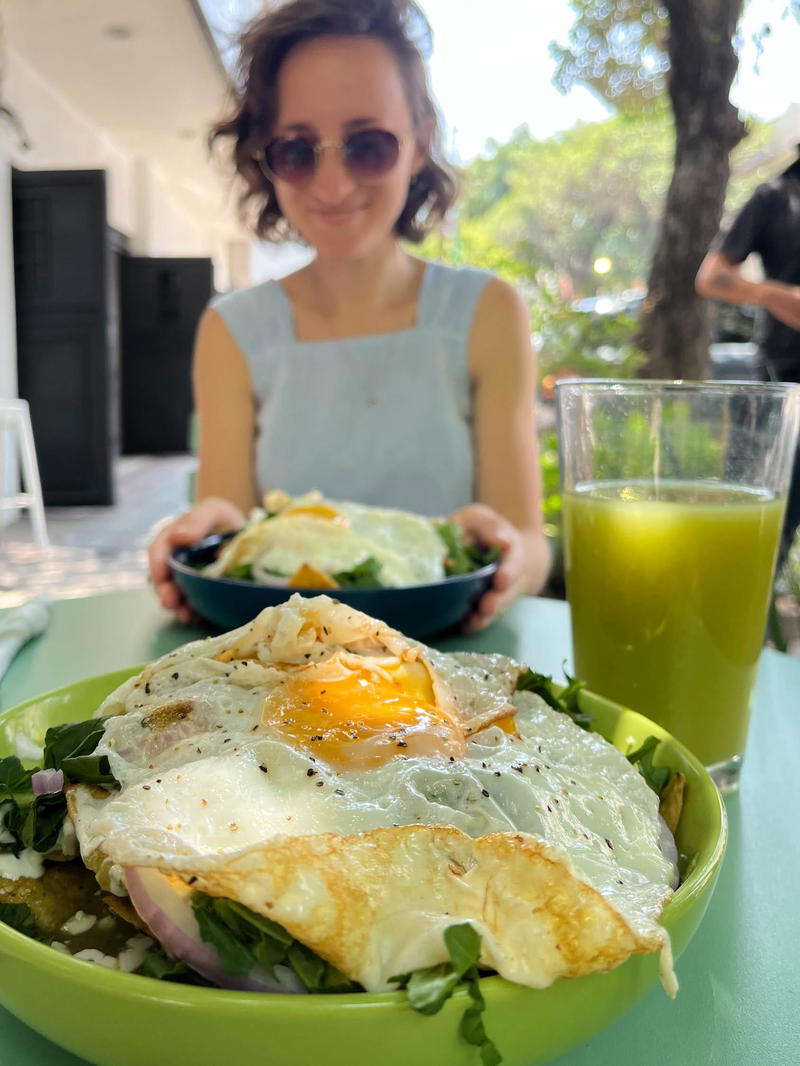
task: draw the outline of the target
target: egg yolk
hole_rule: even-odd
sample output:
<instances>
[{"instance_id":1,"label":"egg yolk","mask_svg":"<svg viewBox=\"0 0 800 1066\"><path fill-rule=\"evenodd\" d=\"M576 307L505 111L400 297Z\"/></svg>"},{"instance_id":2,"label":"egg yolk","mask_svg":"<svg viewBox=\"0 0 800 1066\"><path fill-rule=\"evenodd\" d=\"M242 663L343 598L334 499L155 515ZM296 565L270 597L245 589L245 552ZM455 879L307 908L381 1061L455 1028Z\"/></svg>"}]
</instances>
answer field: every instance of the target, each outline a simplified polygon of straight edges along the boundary
<instances>
[{"instance_id":1,"label":"egg yolk","mask_svg":"<svg viewBox=\"0 0 800 1066\"><path fill-rule=\"evenodd\" d=\"M291 507L281 512L280 517L300 515L307 515L330 521L334 524L347 527L351 524L345 515L326 504L312 504L310 505Z\"/></svg>"},{"instance_id":2,"label":"egg yolk","mask_svg":"<svg viewBox=\"0 0 800 1066\"><path fill-rule=\"evenodd\" d=\"M279 729L289 742L341 770L370 768L381 765L398 756L428 756L463 757L466 746L463 730L447 712L437 706L428 672L422 663L398 663L387 668L381 663L381 671L355 670L336 680L320 680L298 677L290 678L275 688L266 701L261 720Z\"/></svg>"}]
</instances>

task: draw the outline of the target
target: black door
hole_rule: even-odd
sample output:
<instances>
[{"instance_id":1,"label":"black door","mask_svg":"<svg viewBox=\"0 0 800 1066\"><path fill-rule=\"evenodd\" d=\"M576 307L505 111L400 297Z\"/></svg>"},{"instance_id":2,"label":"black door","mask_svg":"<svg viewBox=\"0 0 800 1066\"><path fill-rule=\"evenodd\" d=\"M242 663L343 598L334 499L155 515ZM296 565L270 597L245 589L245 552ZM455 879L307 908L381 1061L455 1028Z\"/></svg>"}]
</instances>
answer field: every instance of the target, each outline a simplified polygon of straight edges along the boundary
<instances>
[{"instance_id":1,"label":"black door","mask_svg":"<svg viewBox=\"0 0 800 1066\"><path fill-rule=\"evenodd\" d=\"M189 425L192 408L191 365L194 336L199 318L213 293L212 261L206 258L162 258L122 257L121 262L121 350L122 450L124 454L182 453L189 450Z\"/></svg>"},{"instance_id":2,"label":"black door","mask_svg":"<svg viewBox=\"0 0 800 1066\"><path fill-rule=\"evenodd\" d=\"M112 374L107 333L108 315L108 262L105 173L101 171L30 172L14 171L12 182L19 392L29 402L45 503L60 505L109 504L113 502L112 458L113 454Z\"/></svg>"}]
</instances>

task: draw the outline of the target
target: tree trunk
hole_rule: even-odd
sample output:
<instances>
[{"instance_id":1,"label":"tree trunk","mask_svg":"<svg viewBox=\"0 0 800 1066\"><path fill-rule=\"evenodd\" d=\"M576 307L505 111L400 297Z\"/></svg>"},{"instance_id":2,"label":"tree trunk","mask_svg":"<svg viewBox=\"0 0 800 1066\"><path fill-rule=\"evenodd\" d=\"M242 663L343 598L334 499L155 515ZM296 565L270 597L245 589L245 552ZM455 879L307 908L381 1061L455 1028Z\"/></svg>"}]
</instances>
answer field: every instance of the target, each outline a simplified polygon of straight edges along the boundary
<instances>
[{"instance_id":1,"label":"tree trunk","mask_svg":"<svg viewBox=\"0 0 800 1066\"><path fill-rule=\"evenodd\" d=\"M641 373L642 377L700 379L708 376L710 327L709 303L694 292L695 275L719 226L729 174L729 153L744 136L745 129L728 97L738 62L732 43L741 12L742 0L664 0L670 19L669 56L670 60L669 93L674 116L676 141L674 171L666 199L659 237L650 272L648 288L637 343L649 356Z\"/></svg>"}]
</instances>

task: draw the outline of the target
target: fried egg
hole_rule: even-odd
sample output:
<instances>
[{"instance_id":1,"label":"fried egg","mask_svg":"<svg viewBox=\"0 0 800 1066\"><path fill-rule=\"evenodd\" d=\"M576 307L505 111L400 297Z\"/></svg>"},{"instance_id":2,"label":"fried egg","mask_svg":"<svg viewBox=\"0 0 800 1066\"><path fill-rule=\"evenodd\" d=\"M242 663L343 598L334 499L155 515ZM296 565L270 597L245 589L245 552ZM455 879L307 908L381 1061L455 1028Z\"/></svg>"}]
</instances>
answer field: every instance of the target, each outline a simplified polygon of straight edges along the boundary
<instances>
[{"instance_id":1,"label":"fried egg","mask_svg":"<svg viewBox=\"0 0 800 1066\"><path fill-rule=\"evenodd\" d=\"M218 558L203 571L210 576L222 577L236 566L251 564L255 580L271 583L282 577L289 578L303 567L310 565L328 575L351 571L371 557L380 566L380 583L389 588L437 581L443 578L447 550L431 519L403 511L373 507L351 502L326 500L316 491L300 497L284 497L275 503L281 507L276 515L267 518L262 510L225 547Z\"/></svg>"},{"instance_id":2,"label":"fried egg","mask_svg":"<svg viewBox=\"0 0 800 1066\"><path fill-rule=\"evenodd\" d=\"M127 871L148 867L210 894L231 898L283 925L295 937L370 991L389 989L391 976L447 960L442 931L456 921L469 921L482 936L481 964L518 983L544 988L556 978L609 969L634 953L661 950L666 986L672 988L668 936L658 920L675 880L672 862L662 851L657 797L619 751L531 693L514 691L523 666L501 655L441 654L324 595L309 600L297 595L234 632L188 645L152 664L109 696L97 713L110 716L97 752L106 755L121 790L110 794L81 785L70 790L69 806L84 860L105 887L124 895Z\"/></svg>"}]
</instances>

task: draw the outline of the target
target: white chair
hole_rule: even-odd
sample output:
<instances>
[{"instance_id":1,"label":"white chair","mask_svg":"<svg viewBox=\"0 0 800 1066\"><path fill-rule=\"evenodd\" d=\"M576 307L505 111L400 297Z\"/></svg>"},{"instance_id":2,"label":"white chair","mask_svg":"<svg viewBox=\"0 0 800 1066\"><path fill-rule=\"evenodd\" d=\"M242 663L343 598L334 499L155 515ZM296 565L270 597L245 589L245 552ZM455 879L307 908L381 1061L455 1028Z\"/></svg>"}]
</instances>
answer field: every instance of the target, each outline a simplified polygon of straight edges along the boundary
<instances>
[{"instance_id":1,"label":"white chair","mask_svg":"<svg viewBox=\"0 0 800 1066\"><path fill-rule=\"evenodd\" d=\"M0 510L25 509L29 511L32 524L34 540L37 546L44 548L49 546L41 486L34 444L28 402L21 399L0 399L0 433L5 441L8 434L12 437L15 461L18 457L21 468L24 491L9 495L0 495ZM0 481L5 472L0 468ZM4 453L0 447L0 457Z\"/></svg>"}]
</instances>

